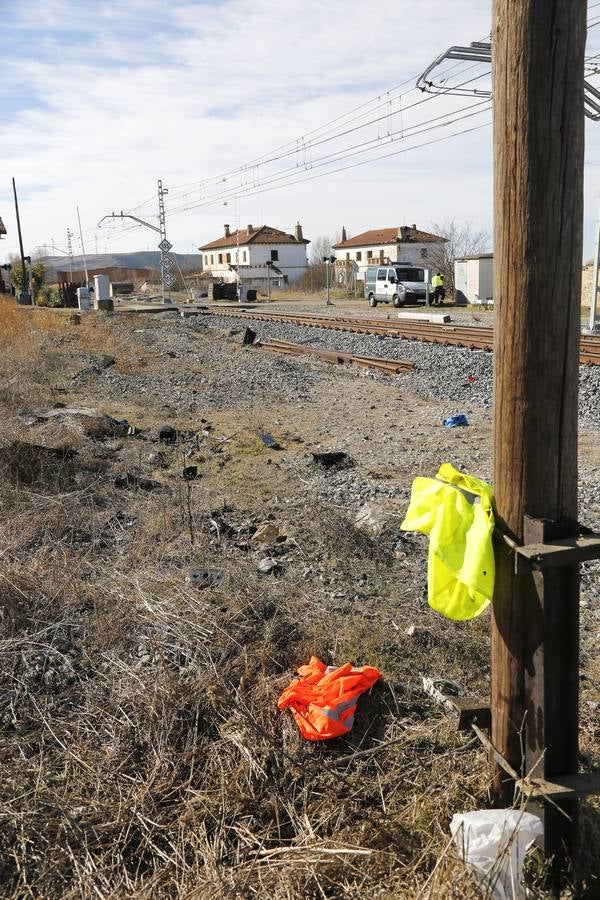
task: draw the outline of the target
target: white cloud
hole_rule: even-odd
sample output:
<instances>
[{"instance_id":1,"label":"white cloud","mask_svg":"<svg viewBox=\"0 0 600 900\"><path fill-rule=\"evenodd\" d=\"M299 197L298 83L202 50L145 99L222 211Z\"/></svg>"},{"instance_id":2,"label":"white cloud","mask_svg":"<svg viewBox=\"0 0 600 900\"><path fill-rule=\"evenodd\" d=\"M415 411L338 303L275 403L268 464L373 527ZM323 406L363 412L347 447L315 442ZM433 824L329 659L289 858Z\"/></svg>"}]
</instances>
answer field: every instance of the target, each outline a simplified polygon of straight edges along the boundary
<instances>
[{"instance_id":1,"label":"white cloud","mask_svg":"<svg viewBox=\"0 0 600 900\"><path fill-rule=\"evenodd\" d=\"M286 0L203 2L136 0L91 3L66 0L28 0L9 14L12 59L5 62L4 95L10 85L17 112L0 117L0 212L10 233L0 249L13 252L17 247L9 179L14 174L20 191L23 230L27 248L64 235L68 224L74 228L76 202L80 207L92 250L94 225L105 213L131 207L154 194L158 176L169 186L210 178L288 142L415 75L448 45L483 38L490 28L490 4L476 0L434 1L383 0L375 5L356 0L306 0L302 5ZM169 220L169 235L182 253L220 233L224 221L266 222L289 230L299 218L308 237L337 231L343 223L355 233L369 227L415 222L421 226L451 216L487 227L491 221L491 129L483 130L325 178L199 210ZM143 248L155 244L152 232L138 230L112 239L115 249ZM413 121L438 115L455 102L439 99L413 114ZM106 231L99 231L99 249L104 249ZM154 215L154 203L142 211ZM587 183L597 181L595 169Z\"/></svg>"}]
</instances>

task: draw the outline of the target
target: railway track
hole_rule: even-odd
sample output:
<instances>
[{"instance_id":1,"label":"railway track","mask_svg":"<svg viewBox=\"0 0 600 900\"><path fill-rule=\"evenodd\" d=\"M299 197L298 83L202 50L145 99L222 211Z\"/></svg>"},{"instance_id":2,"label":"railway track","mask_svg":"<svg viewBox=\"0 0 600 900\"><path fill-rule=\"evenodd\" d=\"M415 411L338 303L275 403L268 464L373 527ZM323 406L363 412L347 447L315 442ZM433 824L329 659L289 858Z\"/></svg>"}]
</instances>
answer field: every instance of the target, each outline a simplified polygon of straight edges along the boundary
<instances>
[{"instance_id":1,"label":"railway track","mask_svg":"<svg viewBox=\"0 0 600 900\"><path fill-rule=\"evenodd\" d=\"M229 310L223 312L211 310L210 314L219 316L287 324L353 333L380 335L408 340L431 342L451 346L489 350L493 350L493 328L484 326L436 325L427 323L405 322L362 317L340 316L321 316L310 314L276 313L266 313L252 310L240 311ZM580 363L588 365L600 365L600 336L581 335Z\"/></svg>"}]
</instances>

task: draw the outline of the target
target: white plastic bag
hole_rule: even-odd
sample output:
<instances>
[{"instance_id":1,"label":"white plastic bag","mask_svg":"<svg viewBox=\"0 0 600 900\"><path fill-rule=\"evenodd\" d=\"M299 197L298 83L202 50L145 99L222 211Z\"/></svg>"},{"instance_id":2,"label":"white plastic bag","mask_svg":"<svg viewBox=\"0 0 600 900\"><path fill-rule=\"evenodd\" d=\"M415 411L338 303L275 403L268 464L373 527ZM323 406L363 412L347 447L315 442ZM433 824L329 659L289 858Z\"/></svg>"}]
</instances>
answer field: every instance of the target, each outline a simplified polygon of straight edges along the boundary
<instances>
[{"instance_id":1,"label":"white plastic bag","mask_svg":"<svg viewBox=\"0 0 600 900\"><path fill-rule=\"evenodd\" d=\"M543 834L543 826L541 820L533 814L516 810L504 809L500 810L482 810L454 815L450 824L450 831L461 858L479 879L484 889L496 900L524 900L526 893L522 881L525 854L537 837Z\"/></svg>"}]
</instances>

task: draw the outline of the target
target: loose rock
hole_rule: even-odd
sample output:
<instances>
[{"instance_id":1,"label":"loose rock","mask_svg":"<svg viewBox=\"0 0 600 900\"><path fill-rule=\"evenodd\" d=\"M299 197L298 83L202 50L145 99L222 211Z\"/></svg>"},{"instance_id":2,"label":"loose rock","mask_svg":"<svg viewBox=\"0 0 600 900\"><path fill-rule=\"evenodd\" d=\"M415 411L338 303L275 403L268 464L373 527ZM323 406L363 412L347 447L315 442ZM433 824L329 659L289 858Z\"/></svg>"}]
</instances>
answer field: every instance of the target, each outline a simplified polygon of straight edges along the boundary
<instances>
[{"instance_id":1,"label":"loose rock","mask_svg":"<svg viewBox=\"0 0 600 900\"><path fill-rule=\"evenodd\" d=\"M274 543L280 535L279 529L272 523L267 523L259 527L250 540L252 544L266 546Z\"/></svg>"}]
</instances>

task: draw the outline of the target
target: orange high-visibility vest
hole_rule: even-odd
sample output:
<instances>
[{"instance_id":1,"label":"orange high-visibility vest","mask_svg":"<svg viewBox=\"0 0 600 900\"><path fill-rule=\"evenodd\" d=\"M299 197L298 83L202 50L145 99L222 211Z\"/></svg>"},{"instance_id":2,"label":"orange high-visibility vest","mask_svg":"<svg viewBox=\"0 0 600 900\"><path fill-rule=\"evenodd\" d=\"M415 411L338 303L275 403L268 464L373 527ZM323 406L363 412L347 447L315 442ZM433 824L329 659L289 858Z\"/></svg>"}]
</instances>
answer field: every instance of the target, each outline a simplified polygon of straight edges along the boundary
<instances>
[{"instance_id":1,"label":"orange high-visibility vest","mask_svg":"<svg viewBox=\"0 0 600 900\"><path fill-rule=\"evenodd\" d=\"M367 690L381 677L381 673L377 668L370 666L355 668L349 663L338 668L328 667L313 655L308 665L299 667L298 672L301 677L293 681L282 693L278 702L278 708L291 707L295 720L302 735L305 739L314 741L334 738L348 733L352 727L358 697Z\"/></svg>"}]
</instances>

